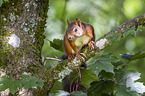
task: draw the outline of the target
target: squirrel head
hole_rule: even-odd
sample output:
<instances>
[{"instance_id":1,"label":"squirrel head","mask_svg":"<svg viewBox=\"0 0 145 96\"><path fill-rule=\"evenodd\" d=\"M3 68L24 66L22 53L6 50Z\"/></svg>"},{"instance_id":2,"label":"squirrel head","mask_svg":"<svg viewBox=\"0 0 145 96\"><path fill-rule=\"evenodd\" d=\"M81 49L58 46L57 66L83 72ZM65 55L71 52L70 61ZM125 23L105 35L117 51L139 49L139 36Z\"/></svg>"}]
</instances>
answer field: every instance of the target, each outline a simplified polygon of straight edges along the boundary
<instances>
[{"instance_id":1,"label":"squirrel head","mask_svg":"<svg viewBox=\"0 0 145 96\"><path fill-rule=\"evenodd\" d=\"M68 27L66 31L67 35L67 38L70 40L74 40L83 35L84 35L84 30L82 25L80 19L76 18L75 20L76 21L71 23L67 20Z\"/></svg>"}]
</instances>

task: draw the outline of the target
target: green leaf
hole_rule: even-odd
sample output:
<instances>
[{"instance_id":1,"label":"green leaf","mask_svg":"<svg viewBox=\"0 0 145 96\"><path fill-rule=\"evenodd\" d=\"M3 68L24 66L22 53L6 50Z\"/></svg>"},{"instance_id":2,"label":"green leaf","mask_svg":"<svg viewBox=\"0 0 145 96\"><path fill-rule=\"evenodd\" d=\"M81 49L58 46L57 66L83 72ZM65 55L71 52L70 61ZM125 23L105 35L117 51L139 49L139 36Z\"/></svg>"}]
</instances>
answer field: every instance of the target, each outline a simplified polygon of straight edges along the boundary
<instances>
[{"instance_id":1,"label":"green leaf","mask_svg":"<svg viewBox=\"0 0 145 96\"><path fill-rule=\"evenodd\" d=\"M109 80L103 81L104 80L100 81L96 81L91 83L91 86L88 90L88 96L99 96L104 93L111 94L113 93L115 83L113 81Z\"/></svg>"},{"instance_id":2,"label":"green leaf","mask_svg":"<svg viewBox=\"0 0 145 96\"><path fill-rule=\"evenodd\" d=\"M10 0L5 0L3 1L8 2Z\"/></svg>"},{"instance_id":3,"label":"green leaf","mask_svg":"<svg viewBox=\"0 0 145 96\"><path fill-rule=\"evenodd\" d=\"M72 96L87 96L87 94L82 92L83 91L76 91L78 92L73 92L69 95Z\"/></svg>"},{"instance_id":4,"label":"green leaf","mask_svg":"<svg viewBox=\"0 0 145 96\"><path fill-rule=\"evenodd\" d=\"M132 88L129 90L133 91L137 91L135 92L142 93L142 95L145 91L145 85L144 87L143 83L138 82L134 82L139 79L140 79L140 73L136 72L132 70L129 71L125 73L127 74L123 77L126 78L126 86Z\"/></svg>"},{"instance_id":5,"label":"green leaf","mask_svg":"<svg viewBox=\"0 0 145 96\"><path fill-rule=\"evenodd\" d=\"M53 42L51 40L50 43L51 47L55 48L55 49L60 51L63 52L63 40L58 39L54 39Z\"/></svg>"},{"instance_id":6,"label":"green leaf","mask_svg":"<svg viewBox=\"0 0 145 96\"><path fill-rule=\"evenodd\" d=\"M135 55L133 54L128 53L126 54L120 54L120 55L122 58L130 61L132 55Z\"/></svg>"},{"instance_id":7,"label":"green leaf","mask_svg":"<svg viewBox=\"0 0 145 96\"><path fill-rule=\"evenodd\" d=\"M17 80L11 80L13 81L9 82L10 84L9 89L12 94L14 94L16 92L17 88L21 88L22 86L21 82Z\"/></svg>"},{"instance_id":8,"label":"green leaf","mask_svg":"<svg viewBox=\"0 0 145 96\"><path fill-rule=\"evenodd\" d=\"M145 27L141 25L141 27L140 25L137 29L137 31L141 31L145 30Z\"/></svg>"},{"instance_id":9,"label":"green leaf","mask_svg":"<svg viewBox=\"0 0 145 96\"><path fill-rule=\"evenodd\" d=\"M62 82L56 81L51 89L51 92L49 93L58 93L60 91L58 90L63 90L63 87Z\"/></svg>"},{"instance_id":10,"label":"green leaf","mask_svg":"<svg viewBox=\"0 0 145 96\"><path fill-rule=\"evenodd\" d=\"M127 70L120 68L116 70L115 71L115 78L117 83L125 86L126 84L126 79L123 78Z\"/></svg>"},{"instance_id":11,"label":"green leaf","mask_svg":"<svg viewBox=\"0 0 145 96\"><path fill-rule=\"evenodd\" d=\"M86 88L89 86L92 81L98 81L99 79L96 75L95 73L94 75L94 71L93 73L91 69L84 69L82 70L81 71L81 78L82 76L81 83L80 84L84 86Z\"/></svg>"},{"instance_id":12,"label":"green leaf","mask_svg":"<svg viewBox=\"0 0 145 96\"><path fill-rule=\"evenodd\" d=\"M113 32L112 35L111 35L106 38L107 40L111 40L110 43L113 44L113 42L118 41L120 41L122 37L122 34L120 33Z\"/></svg>"},{"instance_id":13,"label":"green leaf","mask_svg":"<svg viewBox=\"0 0 145 96\"><path fill-rule=\"evenodd\" d=\"M3 0L0 0L0 8L2 6L3 2Z\"/></svg>"},{"instance_id":14,"label":"green leaf","mask_svg":"<svg viewBox=\"0 0 145 96\"><path fill-rule=\"evenodd\" d=\"M109 72L107 72L103 70L99 73L98 77L99 75L100 79L104 79L102 80L106 79L105 80L109 79L113 79L114 78L114 74Z\"/></svg>"},{"instance_id":15,"label":"green leaf","mask_svg":"<svg viewBox=\"0 0 145 96\"><path fill-rule=\"evenodd\" d=\"M98 73L102 71L103 70L107 72L109 72L114 73L113 66L111 62L114 62L118 60L119 59L114 58L111 54L103 54L105 55L101 55L100 57L94 57L92 61L91 59L91 62L87 62L89 63L88 68L91 68L94 72Z\"/></svg>"},{"instance_id":16,"label":"green leaf","mask_svg":"<svg viewBox=\"0 0 145 96\"><path fill-rule=\"evenodd\" d=\"M121 60L117 59L119 60L115 62L112 62L112 65L114 66L114 70L115 69L121 66L124 66L124 64Z\"/></svg>"},{"instance_id":17,"label":"green leaf","mask_svg":"<svg viewBox=\"0 0 145 96\"><path fill-rule=\"evenodd\" d=\"M0 81L0 84L2 84L0 87L0 91L3 91L7 89L8 87L10 91L13 95L16 91L18 89L16 88L21 88L22 86L19 80L15 80L11 77L7 77L5 74L4 77L3 75Z\"/></svg>"},{"instance_id":18,"label":"green leaf","mask_svg":"<svg viewBox=\"0 0 145 96\"><path fill-rule=\"evenodd\" d=\"M145 52L140 51L138 52L134 54L135 53L129 54L131 53L124 54L120 54L122 57L123 58L130 61L138 59L145 58Z\"/></svg>"},{"instance_id":19,"label":"green leaf","mask_svg":"<svg viewBox=\"0 0 145 96\"><path fill-rule=\"evenodd\" d=\"M36 84L42 88L44 84L44 80L41 79L37 81Z\"/></svg>"},{"instance_id":20,"label":"green leaf","mask_svg":"<svg viewBox=\"0 0 145 96\"><path fill-rule=\"evenodd\" d=\"M139 93L141 93L145 92L145 85L144 87L143 83L138 82L134 82L139 79L140 79L140 73L136 72L132 70L129 71L124 69L118 69L120 70L116 70L115 73L116 73L115 76L116 80L119 85L122 85L130 88L130 91L135 91Z\"/></svg>"},{"instance_id":21,"label":"green leaf","mask_svg":"<svg viewBox=\"0 0 145 96\"><path fill-rule=\"evenodd\" d=\"M131 56L130 60L141 59L141 58L145 58L145 52L139 51L141 52L138 52Z\"/></svg>"},{"instance_id":22,"label":"green leaf","mask_svg":"<svg viewBox=\"0 0 145 96\"><path fill-rule=\"evenodd\" d=\"M51 93L48 95L50 96L69 96L69 93L65 91L59 90L59 92L57 93L52 94L54 93Z\"/></svg>"},{"instance_id":23,"label":"green leaf","mask_svg":"<svg viewBox=\"0 0 145 96\"><path fill-rule=\"evenodd\" d=\"M78 79L81 79L81 83L79 84L83 85L83 87L87 88L90 84L90 83L94 81L98 81L99 79L96 75L91 69L88 69L84 68L86 69L81 69L80 72L81 76L82 77L78 77L79 76L79 73L76 71L71 72L70 77L70 79L71 83L73 79L74 81L72 82L76 82L77 79L76 76L77 77L79 78ZM74 79L75 77L76 79Z\"/></svg>"},{"instance_id":24,"label":"green leaf","mask_svg":"<svg viewBox=\"0 0 145 96\"><path fill-rule=\"evenodd\" d=\"M136 28L127 28L129 29L125 29L124 32L123 36L124 38L129 35L136 36L136 30L135 32Z\"/></svg>"},{"instance_id":25,"label":"green leaf","mask_svg":"<svg viewBox=\"0 0 145 96\"><path fill-rule=\"evenodd\" d=\"M37 86L36 81L37 83L37 78L34 76L29 76L29 77L26 75L27 76L23 75L22 76L22 81L21 79L22 86L26 89L33 87L36 87Z\"/></svg>"},{"instance_id":26,"label":"green leaf","mask_svg":"<svg viewBox=\"0 0 145 96\"><path fill-rule=\"evenodd\" d=\"M124 86L122 86L116 85L114 89L114 90L116 94L116 96L132 96L128 91L128 89Z\"/></svg>"}]
</instances>

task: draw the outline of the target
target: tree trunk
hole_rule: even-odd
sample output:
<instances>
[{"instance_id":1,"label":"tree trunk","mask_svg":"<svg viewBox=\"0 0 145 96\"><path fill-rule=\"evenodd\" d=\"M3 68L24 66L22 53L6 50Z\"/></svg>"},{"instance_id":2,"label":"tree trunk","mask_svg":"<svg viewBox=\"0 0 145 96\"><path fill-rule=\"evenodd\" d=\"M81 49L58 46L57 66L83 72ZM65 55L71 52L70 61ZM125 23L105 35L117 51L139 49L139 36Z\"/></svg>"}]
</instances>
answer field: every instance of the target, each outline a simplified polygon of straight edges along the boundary
<instances>
[{"instance_id":1,"label":"tree trunk","mask_svg":"<svg viewBox=\"0 0 145 96\"><path fill-rule=\"evenodd\" d=\"M43 71L42 73L43 64L42 66L41 53L41 48L42 50L44 35L43 37L44 29L47 17L48 7L49 0L9 0L8 2L4 2L0 8L0 19L1 17L0 30L0 67L4 73L8 76L11 76L16 79L20 79L20 75L24 72L26 72L36 76L39 78L41 78ZM35 91L31 93L33 94L37 94L36 91Z\"/></svg>"}]
</instances>

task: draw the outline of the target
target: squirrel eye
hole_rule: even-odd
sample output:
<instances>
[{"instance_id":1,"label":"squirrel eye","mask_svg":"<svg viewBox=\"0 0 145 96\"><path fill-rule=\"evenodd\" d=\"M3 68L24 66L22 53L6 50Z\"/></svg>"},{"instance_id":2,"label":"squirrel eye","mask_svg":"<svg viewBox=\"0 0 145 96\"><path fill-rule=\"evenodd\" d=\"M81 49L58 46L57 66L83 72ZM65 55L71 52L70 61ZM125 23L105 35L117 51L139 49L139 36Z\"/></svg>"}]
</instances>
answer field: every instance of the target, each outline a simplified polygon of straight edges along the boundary
<instances>
[{"instance_id":1,"label":"squirrel eye","mask_svg":"<svg viewBox=\"0 0 145 96\"><path fill-rule=\"evenodd\" d=\"M75 27L74 31L77 32L77 29Z\"/></svg>"}]
</instances>

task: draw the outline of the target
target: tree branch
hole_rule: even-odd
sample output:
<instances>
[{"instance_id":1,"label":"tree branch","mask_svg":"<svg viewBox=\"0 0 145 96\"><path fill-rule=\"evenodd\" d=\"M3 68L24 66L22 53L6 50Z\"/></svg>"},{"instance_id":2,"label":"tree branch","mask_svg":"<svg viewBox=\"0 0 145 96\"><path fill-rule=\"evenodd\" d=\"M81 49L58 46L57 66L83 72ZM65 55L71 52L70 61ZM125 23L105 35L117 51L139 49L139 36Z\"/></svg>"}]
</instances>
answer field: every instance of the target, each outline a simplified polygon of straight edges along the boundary
<instances>
[{"instance_id":1,"label":"tree branch","mask_svg":"<svg viewBox=\"0 0 145 96\"><path fill-rule=\"evenodd\" d=\"M134 29L135 32L140 25L145 26L145 13L143 14L138 16L132 19L117 27L112 30L108 33L103 36L97 40L95 42L95 48L94 50L90 50L87 48L84 49L84 54L88 56L86 56L86 60L87 60L92 57L97 53L105 48L110 45L113 40L114 42L113 37L115 36L119 36L117 37L123 38L123 34L127 31L124 30L131 28L135 28ZM69 74L69 72L70 72L77 67L77 68L81 65L82 65L83 62L82 62L75 57L75 59L71 61L67 60L64 61L60 63L55 67L50 70L47 70L46 74L50 73L49 74L46 79L48 80L49 84L49 88L50 90L56 80L62 79L65 76Z\"/></svg>"}]
</instances>

